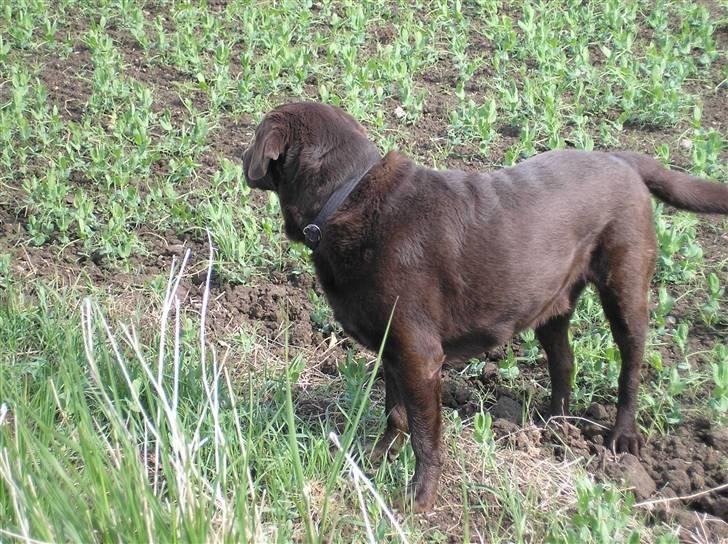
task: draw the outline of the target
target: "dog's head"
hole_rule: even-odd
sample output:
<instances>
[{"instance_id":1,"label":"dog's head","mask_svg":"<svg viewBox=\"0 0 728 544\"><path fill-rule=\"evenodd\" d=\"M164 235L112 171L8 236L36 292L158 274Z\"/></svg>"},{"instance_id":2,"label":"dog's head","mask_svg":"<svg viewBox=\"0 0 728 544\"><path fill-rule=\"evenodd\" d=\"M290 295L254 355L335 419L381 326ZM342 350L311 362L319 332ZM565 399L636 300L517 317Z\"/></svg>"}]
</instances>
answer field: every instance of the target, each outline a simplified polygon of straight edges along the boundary
<instances>
[{"instance_id":1,"label":"dog's head","mask_svg":"<svg viewBox=\"0 0 728 544\"><path fill-rule=\"evenodd\" d=\"M364 170L380 157L375 145L368 141L365 129L352 117L339 108L314 102L302 102L281 106L266 114L256 130L254 140L243 154L244 173L250 188L275 191L279 197L286 225L286 232L293 239L300 239L299 232L303 221L311 221L336 186L349 176Z\"/></svg>"},{"instance_id":2,"label":"dog's head","mask_svg":"<svg viewBox=\"0 0 728 544\"><path fill-rule=\"evenodd\" d=\"M299 174L317 177L321 169L332 170L336 166L329 163L330 154L355 149L362 144L362 140L369 144L365 129L352 117L339 108L315 102L300 102L281 106L267 113L256 129L254 142L243 152L244 173L251 188L278 191ZM346 170L346 165L337 165L336 168ZM356 160L356 156L350 156L349 160ZM325 172L332 175L336 172Z\"/></svg>"},{"instance_id":3,"label":"dog's head","mask_svg":"<svg viewBox=\"0 0 728 544\"><path fill-rule=\"evenodd\" d=\"M267 190L277 190L280 174L274 171L271 164L283 158L288 146L291 131L286 113L275 110L266 115L257 128L254 141L243 153L244 171L249 187Z\"/></svg>"}]
</instances>

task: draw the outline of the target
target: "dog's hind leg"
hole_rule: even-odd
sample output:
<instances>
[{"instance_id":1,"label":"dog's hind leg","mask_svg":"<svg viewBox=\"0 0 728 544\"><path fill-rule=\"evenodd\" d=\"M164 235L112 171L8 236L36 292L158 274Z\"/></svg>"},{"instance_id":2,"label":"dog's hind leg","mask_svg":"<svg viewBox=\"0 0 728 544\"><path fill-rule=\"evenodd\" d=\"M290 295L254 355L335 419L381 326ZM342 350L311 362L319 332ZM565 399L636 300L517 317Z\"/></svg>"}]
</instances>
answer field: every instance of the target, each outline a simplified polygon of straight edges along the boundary
<instances>
[{"instance_id":1,"label":"dog's hind leg","mask_svg":"<svg viewBox=\"0 0 728 544\"><path fill-rule=\"evenodd\" d=\"M650 222L634 239L621 243L615 243L614 239L604 248L602 273L597 285L604 312L609 322L614 339L620 350L621 360L616 421L607 441L608 446L619 452L628 452L638 456L644 441L636 427L635 416L637 410L641 368L649 321L648 304L648 292L655 261L655 246L654 233Z\"/></svg>"}]
</instances>

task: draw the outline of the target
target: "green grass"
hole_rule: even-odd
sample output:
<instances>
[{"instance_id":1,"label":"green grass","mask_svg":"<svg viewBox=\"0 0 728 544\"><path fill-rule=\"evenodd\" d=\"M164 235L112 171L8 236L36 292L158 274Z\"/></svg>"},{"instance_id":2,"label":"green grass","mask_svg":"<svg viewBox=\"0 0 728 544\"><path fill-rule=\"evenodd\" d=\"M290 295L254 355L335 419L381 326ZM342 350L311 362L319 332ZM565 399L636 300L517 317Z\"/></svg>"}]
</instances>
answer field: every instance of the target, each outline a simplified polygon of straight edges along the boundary
<instances>
[{"instance_id":1,"label":"green grass","mask_svg":"<svg viewBox=\"0 0 728 544\"><path fill-rule=\"evenodd\" d=\"M313 273L305 248L284 240L277 199L252 193L243 180L240 156L262 114L281 102L307 99L339 104L363 123L382 152L396 147L427 166L474 169L506 166L541 151L568 146L583 149L636 148L698 175L728 182L726 134L715 128L716 102L725 101L728 62L718 29L728 25L725 0L711 13L700 3L668 0L623 2L451 0L429 2L231 1L224 4L167 0L86 1L7 0L0 10L0 219L14 224L0 251L0 321L0 540L81 541L256 541L401 539L385 510L328 438L333 429L354 454L382 429L383 405L379 383L368 396L373 357L351 350L334 378L317 372L317 351L306 345L284 349L287 323L276 338L253 325L223 332L213 308L205 328L198 298L177 308L166 281L170 256L156 261L158 239L180 238L207 253L208 234L215 248L213 283L254 285ZM649 526L627 492L593 482L582 466L561 463L546 455L538 460L494 440L489 416L482 410L466 421L445 410L445 440L450 456L438 516L429 521L397 514L408 541L446 541L451 531L464 541L628 541L635 534L652 541L669 529ZM728 416L728 357L725 351L727 255L700 242L728 229L725 219L710 221L655 205L659 251L639 424L647 434L664 434L697 414L726 423ZM572 331L578 371L574 379L574 409L614 400L620 360L595 295L588 291L578 305ZM543 358L532 334L525 333L499 364L500 380L536 403L545 400ZM361 468L389 506L414 470L414 457L409 446L397 462ZM313 326L327 336L342 336L324 300L312 290L307 295ZM68 284L63 267L79 275L92 262L102 274ZM124 273L146 286L120 289L113 276ZM186 279L206 268L204 258L194 255ZM48 257L42 266L31 264L38 253Z\"/></svg>"},{"instance_id":2,"label":"green grass","mask_svg":"<svg viewBox=\"0 0 728 544\"><path fill-rule=\"evenodd\" d=\"M336 541L362 538L366 518L378 540L397 537L397 530L378 500L366 487L359 505L349 470L342 470L343 456L333 452L327 429L342 428L342 443L357 450L379 425L369 409L373 375L366 371L367 360L351 360L339 383L326 386L340 411L319 421L307 420L296 412L296 398L306 394L293 386L306 371L300 356L244 375L202 335L204 324L175 301L175 277L171 277L165 297L153 303L160 317L141 323L112 323L102 307L90 299L79 300L71 291L54 290L39 282L22 289L5 272L0 300L1 349L0 394L4 402L0 430L0 516L4 538L52 541L265 541L315 540L325 536ZM533 458L495 444L488 415L478 415L474 437L461 421L450 414L446 443L462 474L461 484L473 512L498 509L489 536L539 534L556 540L590 522L599 526L607 519L571 520L569 489L556 501L545 494L574 478L598 499L605 490L593 487L586 475L556 462L544 460L543 472L532 481L508 472L527 468ZM374 487L387 501L413 472L414 457L407 448L400 463L375 469L365 464ZM604 507L619 509L623 517L608 522L619 531L643 531L637 519L627 515L629 503L612 489ZM439 532L423 533L415 518L396 516L408 541L438 537ZM552 501L552 511L541 510L544 500ZM461 449L465 437L473 451Z\"/></svg>"}]
</instances>

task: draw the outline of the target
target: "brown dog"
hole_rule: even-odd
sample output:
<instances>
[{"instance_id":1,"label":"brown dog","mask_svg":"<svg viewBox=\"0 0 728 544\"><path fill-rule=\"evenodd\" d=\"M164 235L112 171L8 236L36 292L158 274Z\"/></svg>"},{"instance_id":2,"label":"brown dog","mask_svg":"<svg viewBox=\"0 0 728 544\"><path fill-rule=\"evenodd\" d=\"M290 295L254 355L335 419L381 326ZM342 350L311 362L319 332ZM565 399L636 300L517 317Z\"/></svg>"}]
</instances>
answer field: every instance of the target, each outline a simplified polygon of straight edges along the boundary
<instances>
[{"instance_id":1,"label":"brown dog","mask_svg":"<svg viewBox=\"0 0 728 544\"><path fill-rule=\"evenodd\" d=\"M588 282L595 284L622 358L616 421L607 443L618 450L639 454L642 439L634 423L641 365L648 324L648 290L655 263L656 244L650 193L679 208L700 212L728 214L728 187L668 170L647 156L626 152L550 151L510 168L488 173L429 170L393 151L382 158L361 125L338 108L315 103L297 103L283 106L267 114L256 130L255 141L243 154L245 175L251 187L275 191L279 197L288 237L310 245L317 274L337 319L347 333L370 350L379 348L395 300L397 304L384 353L387 426L373 453L397 452L403 433L409 432L417 462L410 488L418 512L433 508L441 469L441 368L444 361L468 359L504 342L519 331L534 327L547 356L552 386L551 414L566 414L569 402L573 356L568 339L569 321L577 299Z\"/></svg>"}]
</instances>

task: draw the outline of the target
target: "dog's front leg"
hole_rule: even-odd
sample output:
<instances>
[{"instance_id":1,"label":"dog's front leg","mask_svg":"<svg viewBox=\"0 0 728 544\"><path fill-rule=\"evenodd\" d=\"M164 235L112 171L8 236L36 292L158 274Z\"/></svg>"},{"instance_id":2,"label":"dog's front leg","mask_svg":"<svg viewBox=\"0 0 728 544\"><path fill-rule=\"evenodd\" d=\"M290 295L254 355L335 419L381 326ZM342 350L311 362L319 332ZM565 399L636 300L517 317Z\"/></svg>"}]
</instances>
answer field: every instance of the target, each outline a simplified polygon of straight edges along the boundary
<instances>
[{"instance_id":1,"label":"dog's front leg","mask_svg":"<svg viewBox=\"0 0 728 544\"><path fill-rule=\"evenodd\" d=\"M414 499L414 509L418 512L430 511L435 503L443 462L440 442L441 432L441 380L440 373L444 357L441 345L434 341L428 342L420 342L416 348L406 349L401 353L397 375L397 381L406 409L409 430L416 461L415 473L407 489L407 499ZM425 349L429 345L431 349Z\"/></svg>"},{"instance_id":2,"label":"dog's front leg","mask_svg":"<svg viewBox=\"0 0 728 544\"><path fill-rule=\"evenodd\" d=\"M404 444L406 435L409 431L406 410L397 379L396 362L385 358L383 362L383 368L385 383L385 409L387 417L387 425L383 434L369 449L369 455L372 462L378 462L386 455L391 460L395 458Z\"/></svg>"}]
</instances>

